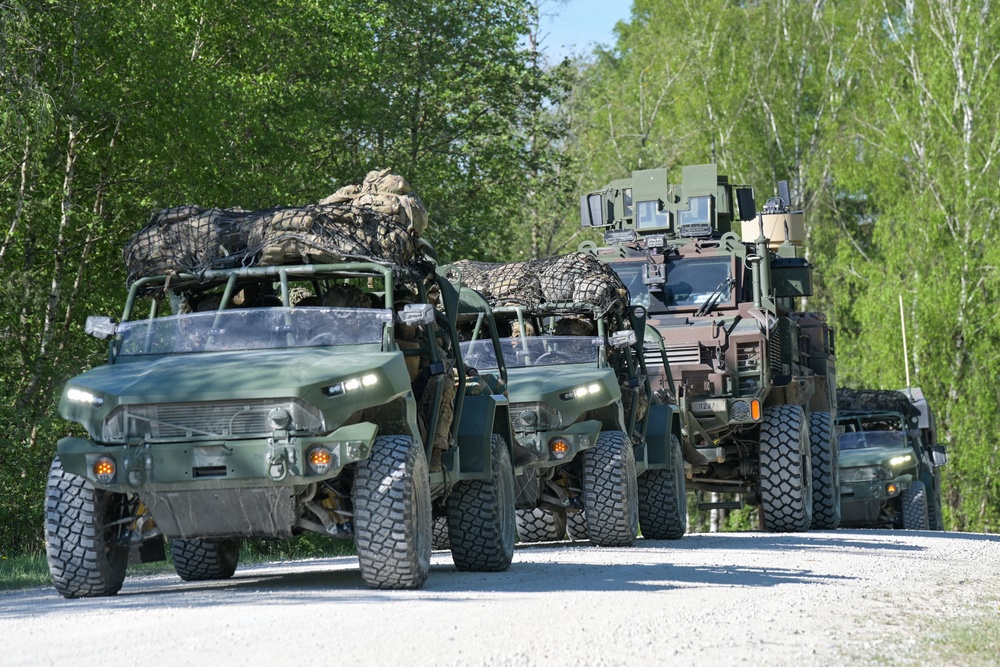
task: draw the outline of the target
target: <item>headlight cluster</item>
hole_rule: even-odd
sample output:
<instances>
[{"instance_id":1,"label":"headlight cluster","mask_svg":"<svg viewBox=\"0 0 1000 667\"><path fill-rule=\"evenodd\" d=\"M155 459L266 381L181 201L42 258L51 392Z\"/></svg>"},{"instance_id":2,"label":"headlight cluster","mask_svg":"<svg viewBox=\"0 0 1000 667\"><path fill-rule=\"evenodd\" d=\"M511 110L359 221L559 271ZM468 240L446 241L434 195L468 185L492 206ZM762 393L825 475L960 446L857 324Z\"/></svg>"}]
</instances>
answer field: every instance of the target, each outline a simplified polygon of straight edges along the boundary
<instances>
[{"instance_id":1,"label":"headlight cluster","mask_svg":"<svg viewBox=\"0 0 1000 667\"><path fill-rule=\"evenodd\" d=\"M904 455L895 457L890 460L890 466L896 467L904 465L909 463L913 461L913 454L906 454Z\"/></svg>"},{"instance_id":2,"label":"headlight cluster","mask_svg":"<svg viewBox=\"0 0 1000 667\"><path fill-rule=\"evenodd\" d=\"M363 387L370 387L378 384L378 376L374 374L366 374L366 375L348 379L343 381L323 388L322 391L327 396L333 397L345 394L359 389Z\"/></svg>"},{"instance_id":3,"label":"headlight cluster","mask_svg":"<svg viewBox=\"0 0 1000 667\"><path fill-rule=\"evenodd\" d=\"M601 385L598 383L592 383L592 384L581 386L569 391L560 394L560 398L563 400L571 400L597 394L601 391Z\"/></svg>"},{"instance_id":4,"label":"headlight cluster","mask_svg":"<svg viewBox=\"0 0 1000 667\"><path fill-rule=\"evenodd\" d=\"M520 432L557 429L562 427L563 419L559 411L544 403L515 403L510 405L511 424L514 430Z\"/></svg>"},{"instance_id":5,"label":"headlight cluster","mask_svg":"<svg viewBox=\"0 0 1000 667\"><path fill-rule=\"evenodd\" d=\"M103 398L87 391L75 388L67 388L65 395L68 400L73 402L95 407L100 407L104 402Z\"/></svg>"},{"instance_id":6,"label":"headlight cluster","mask_svg":"<svg viewBox=\"0 0 1000 667\"><path fill-rule=\"evenodd\" d=\"M733 402L730 408L730 416L733 421L758 421L761 416L760 401L755 399L750 401L741 400L737 400Z\"/></svg>"},{"instance_id":7,"label":"headlight cluster","mask_svg":"<svg viewBox=\"0 0 1000 667\"><path fill-rule=\"evenodd\" d=\"M840 469L840 482L845 483L869 482L879 479L881 475L881 468L877 466L865 466L867 467L849 468Z\"/></svg>"}]
</instances>

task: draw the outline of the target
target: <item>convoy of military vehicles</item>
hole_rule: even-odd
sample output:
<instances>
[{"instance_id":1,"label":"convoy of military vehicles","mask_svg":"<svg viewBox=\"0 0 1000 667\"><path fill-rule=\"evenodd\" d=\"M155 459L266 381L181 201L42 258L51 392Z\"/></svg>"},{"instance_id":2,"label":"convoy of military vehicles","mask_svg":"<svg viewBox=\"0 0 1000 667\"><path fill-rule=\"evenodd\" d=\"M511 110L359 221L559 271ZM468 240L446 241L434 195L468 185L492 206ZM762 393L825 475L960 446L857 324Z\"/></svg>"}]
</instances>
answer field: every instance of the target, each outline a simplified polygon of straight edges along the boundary
<instances>
[{"instance_id":1,"label":"convoy of military vehicles","mask_svg":"<svg viewBox=\"0 0 1000 667\"><path fill-rule=\"evenodd\" d=\"M834 337L825 315L796 305L812 294L812 266L803 256L804 224L783 183L759 210L752 187L732 184L712 165L683 167L680 182L670 183L666 169L641 170L582 197L582 225L603 235L571 255L507 264L461 261L442 266L420 235L429 219L403 178L383 170L313 206L253 211L185 206L161 211L125 246L129 288L120 319L90 317L86 331L108 342L108 362L68 381L58 411L86 432L60 440L47 484L45 530L49 567L55 587L66 598L114 595L123 586L129 559L163 560L166 542L176 572L184 580L226 579L235 573L244 539L286 539L307 531L354 541L363 581L376 588L418 588L427 579L432 548L449 548L457 569L499 573L512 563L515 541L589 540L597 546L630 546L636 538L679 539L687 531L689 491L701 510L757 506L763 529L791 532L847 526L942 530L939 466L947 461L920 389L881 393L866 401L837 388Z\"/></svg>"}]
</instances>

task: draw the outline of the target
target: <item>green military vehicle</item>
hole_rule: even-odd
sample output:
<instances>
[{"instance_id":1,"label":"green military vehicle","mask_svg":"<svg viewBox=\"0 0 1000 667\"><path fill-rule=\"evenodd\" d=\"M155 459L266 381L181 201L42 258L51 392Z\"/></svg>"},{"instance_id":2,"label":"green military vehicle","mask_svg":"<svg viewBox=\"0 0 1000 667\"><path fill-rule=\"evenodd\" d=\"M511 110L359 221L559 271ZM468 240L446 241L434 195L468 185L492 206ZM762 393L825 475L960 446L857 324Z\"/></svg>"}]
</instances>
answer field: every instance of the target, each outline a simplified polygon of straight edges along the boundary
<instances>
[{"instance_id":1,"label":"green military vehicle","mask_svg":"<svg viewBox=\"0 0 1000 667\"><path fill-rule=\"evenodd\" d=\"M765 528L781 531L836 528L840 521L837 455L832 426L836 410L834 336L823 314L796 311L795 300L812 295L812 267L799 253L805 235L801 212L790 211L786 184L758 213L752 188L734 185L712 165L683 166L681 183L669 183L666 169L641 170L581 198L582 225L587 229L604 230L604 246L588 243L581 246L614 268L630 291L633 303L646 306L649 323L663 335L680 413L689 490L739 495L740 500L699 504L700 509L743 507L743 503L761 506ZM666 371L654 351L647 365Z\"/></svg>"},{"instance_id":2,"label":"green military vehicle","mask_svg":"<svg viewBox=\"0 0 1000 667\"><path fill-rule=\"evenodd\" d=\"M900 528L910 530L944 530L941 503L942 494L939 467L948 463L945 447L937 443L935 419L920 388L910 388L897 391L855 390L840 388L838 392L838 412L836 424L840 448L840 476L843 526L865 528Z\"/></svg>"},{"instance_id":3,"label":"green military vehicle","mask_svg":"<svg viewBox=\"0 0 1000 667\"><path fill-rule=\"evenodd\" d=\"M457 335L460 313L489 313L483 297L439 278L413 235L378 213L347 206L300 209L296 230L248 246L246 229L222 256L167 252L179 244L164 235L182 222L161 217L144 230L146 270L134 274L121 319L89 318L87 331L110 340L109 361L68 381L59 405L60 415L83 426L84 435L60 439L47 486L45 531L49 566L56 589L65 597L113 596L123 584L130 547L169 542L175 570L183 580L225 579L235 574L242 538L286 539L305 531L355 540L363 581L376 588L415 588L423 585L429 571L433 515L447 516L452 554L458 570L503 571L510 565L516 533L510 427L506 396L467 379ZM222 223L257 229L265 216L226 210L213 219L213 230L233 231ZM402 257L382 254L387 239L410 250ZM344 243L345 235L368 235L367 249ZM286 219L267 229L290 229Z\"/></svg>"},{"instance_id":4,"label":"green military vehicle","mask_svg":"<svg viewBox=\"0 0 1000 667\"><path fill-rule=\"evenodd\" d=\"M601 263L582 253L559 257L505 265L465 262L450 267L452 273L483 292L493 305L498 327L509 336L501 339L501 354L508 371L511 423L515 440L518 534L522 542L561 540L567 535L603 546L628 546L634 541L639 526L646 538L677 539L686 529L686 503L676 407L654 395L644 372L642 354L645 308L628 308L627 293L617 276ZM499 366L491 344L474 330L462 346L469 365L485 371Z\"/></svg>"}]
</instances>

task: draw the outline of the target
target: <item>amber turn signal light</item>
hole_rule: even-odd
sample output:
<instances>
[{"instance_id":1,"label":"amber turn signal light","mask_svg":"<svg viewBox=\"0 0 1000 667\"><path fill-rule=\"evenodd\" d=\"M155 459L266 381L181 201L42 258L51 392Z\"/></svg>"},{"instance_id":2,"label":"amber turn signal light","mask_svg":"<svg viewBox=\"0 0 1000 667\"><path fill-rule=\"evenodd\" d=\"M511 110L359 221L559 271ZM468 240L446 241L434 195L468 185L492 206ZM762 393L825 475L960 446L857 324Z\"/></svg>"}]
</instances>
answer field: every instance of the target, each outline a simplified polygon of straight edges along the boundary
<instances>
[{"instance_id":1,"label":"amber turn signal light","mask_svg":"<svg viewBox=\"0 0 1000 667\"><path fill-rule=\"evenodd\" d=\"M112 458L105 456L101 456L94 464L92 468L93 475L97 481L107 484L113 482L116 472L116 464Z\"/></svg>"}]
</instances>

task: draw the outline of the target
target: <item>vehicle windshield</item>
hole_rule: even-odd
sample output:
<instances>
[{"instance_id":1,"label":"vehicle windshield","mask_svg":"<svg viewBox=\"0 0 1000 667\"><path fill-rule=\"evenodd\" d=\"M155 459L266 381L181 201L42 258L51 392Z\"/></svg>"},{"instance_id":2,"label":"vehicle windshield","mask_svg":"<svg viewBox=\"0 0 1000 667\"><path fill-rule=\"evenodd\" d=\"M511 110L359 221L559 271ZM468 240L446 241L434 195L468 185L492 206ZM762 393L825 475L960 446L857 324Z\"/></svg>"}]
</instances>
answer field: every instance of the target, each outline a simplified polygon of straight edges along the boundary
<instances>
[{"instance_id":1,"label":"vehicle windshield","mask_svg":"<svg viewBox=\"0 0 1000 667\"><path fill-rule=\"evenodd\" d=\"M124 322L117 327L119 356L163 355L240 350L296 348L381 343L383 326L392 322L392 312L386 309L362 309L319 307L304 307L298 308L270 307L189 313L152 319Z\"/></svg>"},{"instance_id":2,"label":"vehicle windshield","mask_svg":"<svg viewBox=\"0 0 1000 667\"><path fill-rule=\"evenodd\" d=\"M732 284L725 282L731 278L731 260L727 257L706 257L702 258L675 258L667 260L666 273L666 283L661 291L650 291L647 285L643 283L643 262L617 262L610 264L628 288L632 305L642 305L652 314L665 313L672 309L698 307L706 303L722 285L721 292L715 303L724 304L731 300Z\"/></svg>"},{"instance_id":3,"label":"vehicle windshield","mask_svg":"<svg viewBox=\"0 0 1000 667\"><path fill-rule=\"evenodd\" d=\"M900 431L859 431L840 434L839 445L841 450L862 449L880 447L906 447L906 438L904 433Z\"/></svg>"},{"instance_id":4,"label":"vehicle windshield","mask_svg":"<svg viewBox=\"0 0 1000 667\"><path fill-rule=\"evenodd\" d=\"M500 339L500 345L505 363L508 368L521 367L562 365L587 363L596 365L603 340L599 337L577 336L530 336ZM481 371L499 368L491 339L461 342L462 352L466 365Z\"/></svg>"}]
</instances>

